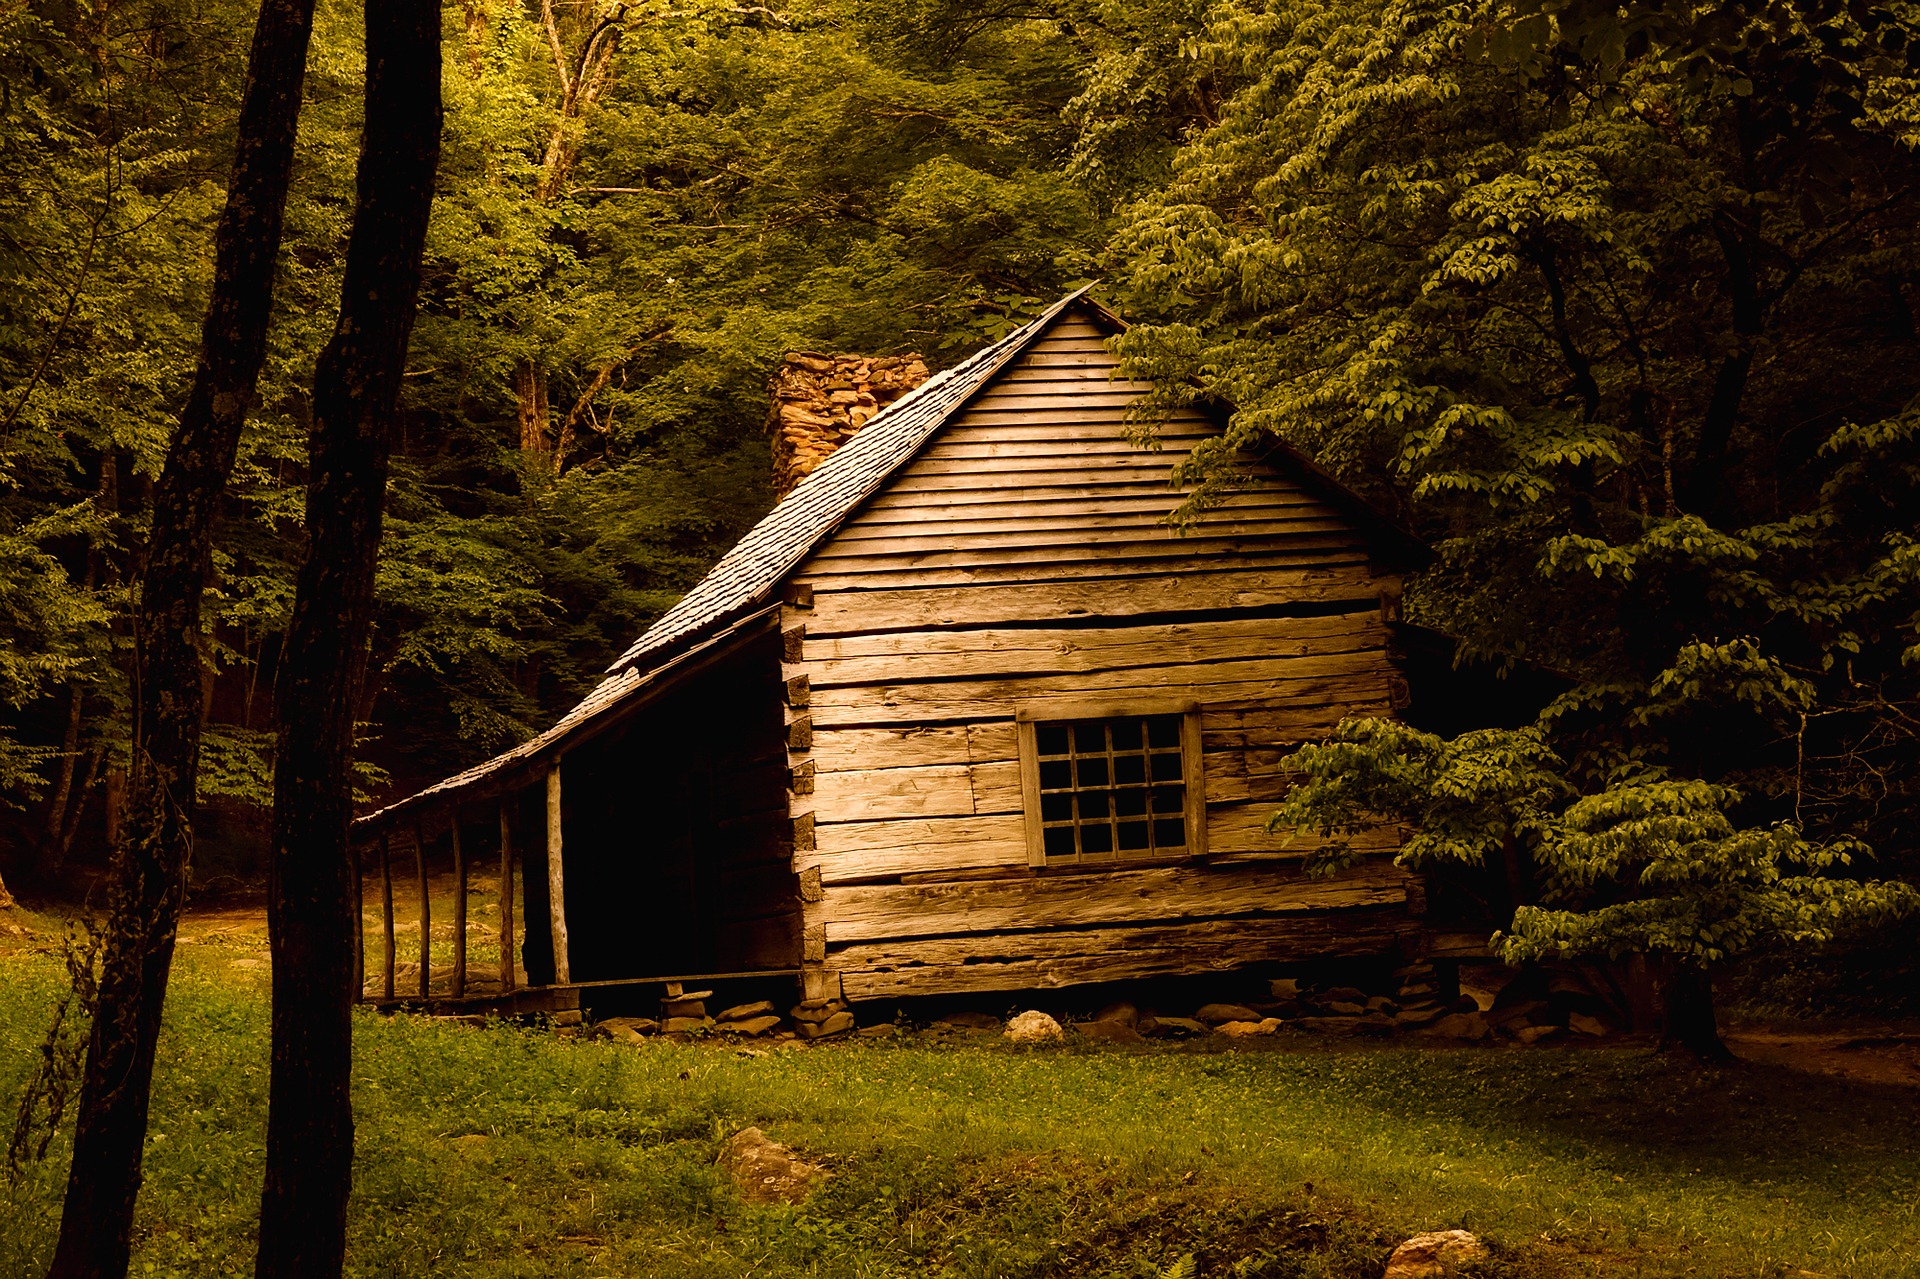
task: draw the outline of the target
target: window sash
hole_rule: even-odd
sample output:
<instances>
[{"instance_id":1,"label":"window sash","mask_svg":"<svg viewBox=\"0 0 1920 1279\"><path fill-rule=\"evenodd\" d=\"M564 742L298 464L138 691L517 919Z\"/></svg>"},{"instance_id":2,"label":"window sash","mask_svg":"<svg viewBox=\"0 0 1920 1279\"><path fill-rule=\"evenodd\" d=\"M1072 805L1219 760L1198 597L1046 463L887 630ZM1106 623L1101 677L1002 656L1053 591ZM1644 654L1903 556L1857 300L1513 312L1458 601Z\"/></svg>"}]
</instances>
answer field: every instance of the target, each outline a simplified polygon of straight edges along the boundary
<instances>
[{"instance_id":1,"label":"window sash","mask_svg":"<svg viewBox=\"0 0 1920 1279\"><path fill-rule=\"evenodd\" d=\"M1021 711L1017 716L1022 784L1030 864L1036 867L1107 866L1188 858L1205 853L1205 795L1198 710L1192 703L1094 704L1083 706L1051 706ZM1137 726L1141 734L1139 747L1131 746L1130 731ZM1157 720L1164 732L1156 746L1151 727ZM1145 846L1122 847L1140 839L1144 825Z\"/></svg>"}]
</instances>

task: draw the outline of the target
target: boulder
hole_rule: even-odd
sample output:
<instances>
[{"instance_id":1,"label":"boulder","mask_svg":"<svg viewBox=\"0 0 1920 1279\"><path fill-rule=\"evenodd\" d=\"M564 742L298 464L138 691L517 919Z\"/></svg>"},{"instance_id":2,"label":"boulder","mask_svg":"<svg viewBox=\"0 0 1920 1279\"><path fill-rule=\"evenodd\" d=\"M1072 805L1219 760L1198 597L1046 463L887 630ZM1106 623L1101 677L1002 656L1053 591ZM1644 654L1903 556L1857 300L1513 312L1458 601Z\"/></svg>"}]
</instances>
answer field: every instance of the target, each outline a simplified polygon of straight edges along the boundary
<instances>
[{"instance_id":1,"label":"boulder","mask_svg":"<svg viewBox=\"0 0 1920 1279\"><path fill-rule=\"evenodd\" d=\"M823 1169L802 1159L790 1148L772 1141L757 1127L742 1130L729 1139L716 1161L732 1181L743 1199L750 1203L764 1204L778 1202L797 1203L803 1200L816 1182L825 1176Z\"/></svg>"},{"instance_id":2,"label":"boulder","mask_svg":"<svg viewBox=\"0 0 1920 1279\"><path fill-rule=\"evenodd\" d=\"M1489 1251L1475 1236L1463 1229L1418 1234L1401 1243L1391 1255L1382 1279L1453 1279L1467 1263L1485 1258Z\"/></svg>"},{"instance_id":3,"label":"boulder","mask_svg":"<svg viewBox=\"0 0 1920 1279\"><path fill-rule=\"evenodd\" d=\"M1097 1019L1077 1025L1076 1029L1083 1038L1114 1043L1144 1043L1144 1038L1135 1027L1122 1022Z\"/></svg>"},{"instance_id":4,"label":"boulder","mask_svg":"<svg viewBox=\"0 0 1920 1279\"><path fill-rule=\"evenodd\" d=\"M1139 1011L1134 1005L1124 1002L1109 1003L1094 1014L1093 1021L1103 1023L1119 1023L1131 1029L1137 1029L1140 1021Z\"/></svg>"},{"instance_id":5,"label":"boulder","mask_svg":"<svg viewBox=\"0 0 1920 1279\"><path fill-rule=\"evenodd\" d=\"M1003 1035L1014 1044L1058 1043L1064 1039L1064 1033L1058 1021L1048 1014L1035 1010L1030 1010L1017 1014L1008 1023Z\"/></svg>"},{"instance_id":6,"label":"boulder","mask_svg":"<svg viewBox=\"0 0 1920 1279\"><path fill-rule=\"evenodd\" d=\"M1240 1021L1257 1022L1261 1017L1256 1011L1243 1005L1223 1003L1210 1003L1199 1008L1194 1015L1194 1020L1211 1025Z\"/></svg>"}]
</instances>

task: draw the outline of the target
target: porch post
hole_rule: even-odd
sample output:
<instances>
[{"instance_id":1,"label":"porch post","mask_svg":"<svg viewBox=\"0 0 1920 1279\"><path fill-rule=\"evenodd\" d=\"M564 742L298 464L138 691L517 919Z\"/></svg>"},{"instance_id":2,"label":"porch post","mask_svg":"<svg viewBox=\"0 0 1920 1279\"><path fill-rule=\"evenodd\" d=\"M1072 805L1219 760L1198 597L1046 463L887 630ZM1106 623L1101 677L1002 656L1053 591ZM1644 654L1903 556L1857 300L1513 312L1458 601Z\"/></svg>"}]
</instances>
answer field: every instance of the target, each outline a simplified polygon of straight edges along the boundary
<instances>
[{"instance_id":1,"label":"porch post","mask_svg":"<svg viewBox=\"0 0 1920 1279\"><path fill-rule=\"evenodd\" d=\"M561 763L557 758L546 773L546 856L551 936L556 984L570 984L569 948L565 910L563 875Z\"/></svg>"}]
</instances>

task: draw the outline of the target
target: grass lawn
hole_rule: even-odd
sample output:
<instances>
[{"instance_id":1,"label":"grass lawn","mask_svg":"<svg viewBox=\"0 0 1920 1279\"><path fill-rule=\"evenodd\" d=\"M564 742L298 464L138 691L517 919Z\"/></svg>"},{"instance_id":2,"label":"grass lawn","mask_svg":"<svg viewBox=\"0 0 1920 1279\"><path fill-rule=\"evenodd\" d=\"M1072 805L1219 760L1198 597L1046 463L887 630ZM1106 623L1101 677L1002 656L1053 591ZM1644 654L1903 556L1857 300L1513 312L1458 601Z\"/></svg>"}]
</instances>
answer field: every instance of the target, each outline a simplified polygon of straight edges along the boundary
<instances>
[{"instance_id":1,"label":"grass lawn","mask_svg":"<svg viewBox=\"0 0 1920 1279\"><path fill-rule=\"evenodd\" d=\"M1412 1231L1466 1225L1498 1249L1487 1276L1845 1276L1920 1279L1920 1095L1764 1067L1704 1073L1650 1058L1643 1049L1535 1050L1403 1048L1292 1038L1255 1051L1190 1045L1013 1050L994 1039L958 1044L856 1041L745 1057L720 1044L565 1042L535 1030L366 1015L359 1024L356 1093L360 1129L348 1272L364 1276L1066 1276L1158 1276L1191 1267L1197 1276L1375 1277L1392 1242ZM161 1054L133 1271L140 1276L250 1275L267 1078L266 977L258 935L228 934L181 947ZM0 949L0 1099L10 1117L64 971L45 934ZM750 1124L826 1163L832 1180L801 1208L743 1206L712 1163L724 1138ZM45 1161L0 1184L0 1276L42 1272L56 1228L66 1148L57 1140Z\"/></svg>"}]
</instances>

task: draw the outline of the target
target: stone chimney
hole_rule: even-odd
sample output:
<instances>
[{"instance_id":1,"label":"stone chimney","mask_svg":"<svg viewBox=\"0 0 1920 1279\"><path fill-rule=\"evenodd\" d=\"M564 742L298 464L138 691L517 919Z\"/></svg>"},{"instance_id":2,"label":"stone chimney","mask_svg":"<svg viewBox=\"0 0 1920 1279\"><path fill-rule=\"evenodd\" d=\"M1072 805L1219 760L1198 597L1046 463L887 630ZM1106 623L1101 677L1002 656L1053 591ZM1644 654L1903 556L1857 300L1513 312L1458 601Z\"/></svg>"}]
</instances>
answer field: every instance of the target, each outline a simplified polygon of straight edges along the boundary
<instances>
[{"instance_id":1,"label":"stone chimney","mask_svg":"<svg viewBox=\"0 0 1920 1279\"><path fill-rule=\"evenodd\" d=\"M772 443L775 500L786 494L881 410L928 379L930 373L921 357L914 354L884 357L799 352L789 354L770 380L772 397L767 426Z\"/></svg>"}]
</instances>

